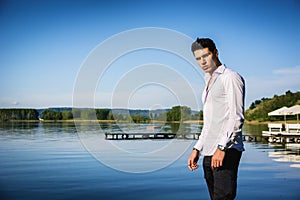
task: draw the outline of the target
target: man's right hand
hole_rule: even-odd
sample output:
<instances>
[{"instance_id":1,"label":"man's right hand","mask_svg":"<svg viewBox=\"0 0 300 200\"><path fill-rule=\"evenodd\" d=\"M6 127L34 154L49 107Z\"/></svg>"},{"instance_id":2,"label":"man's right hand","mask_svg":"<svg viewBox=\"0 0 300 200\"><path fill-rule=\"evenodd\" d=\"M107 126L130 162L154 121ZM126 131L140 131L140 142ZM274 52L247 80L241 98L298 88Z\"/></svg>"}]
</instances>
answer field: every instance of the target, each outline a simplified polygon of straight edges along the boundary
<instances>
[{"instance_id":1,"label":"man's right hand","mask_svg":"<svg viewBox=\"0 0 300 200\"><path fill-rule=\"evenodd\" d=\"M194 149L191 154L188 161L188 168L192 171L197 169L198 168L198 164L197 164L199 157L199 151Z\"/></svg>"}]
</instances>

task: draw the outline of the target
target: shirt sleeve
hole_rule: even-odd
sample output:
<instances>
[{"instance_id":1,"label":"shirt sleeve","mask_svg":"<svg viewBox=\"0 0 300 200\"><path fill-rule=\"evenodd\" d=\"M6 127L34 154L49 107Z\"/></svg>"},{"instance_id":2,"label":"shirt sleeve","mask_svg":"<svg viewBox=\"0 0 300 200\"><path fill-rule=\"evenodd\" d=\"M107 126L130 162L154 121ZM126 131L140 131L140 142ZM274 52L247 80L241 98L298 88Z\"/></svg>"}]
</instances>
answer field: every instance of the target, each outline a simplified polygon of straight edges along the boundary
<instances>
[{"instance_id":1,"label":"shirt sleeve","mask_svg":"<svg viewBox=\"0 0 300 200\"><path fill-rule=\"evenodd\" d=\"M234 72L230 72L225 78L224 81L224 85L227 96L228 108L229 116L224 127L225 132L221 138L218 144L223 146L227 148L229 148L235 144L237 143L237 137L240 136L241 131L244 121L244 106L245 86L244 81L242 77L238 74Z\"/></svg>"},{"instance_id":2,"label":"shirt sleeve","mask_svg":"<svg viewBox=\"0 0 300 200\"><path fill-rule=\"evenodd\" d=\"M202 151L204 143L204 138L206 134L207 131L204 125L202 128L202 129L201 133L197 142L194 146L194 148L195 148L200 151ZM207 84L210 78L210 76L206 73L204 78L205 80L205 84L206 82L205 89L207 86ZM204 105L204 101L206 100L204 100L206 96L206 91L204 90L202 94L202 101ZM204 111L204 106L203 109Z\"/></svg>"},{"instance_id":3,"label":"shirt sleeve","mask_svg":"<svg viewBox=\"0 0 300 200\"><path fill-rule=\"evenodd\" d=\"M204 138L205 132L204 134L203 128L201 132L201 133L197 142L194 146L194 148L195 148L201 152L203 148Z\"/></svg>"}]
</instances>

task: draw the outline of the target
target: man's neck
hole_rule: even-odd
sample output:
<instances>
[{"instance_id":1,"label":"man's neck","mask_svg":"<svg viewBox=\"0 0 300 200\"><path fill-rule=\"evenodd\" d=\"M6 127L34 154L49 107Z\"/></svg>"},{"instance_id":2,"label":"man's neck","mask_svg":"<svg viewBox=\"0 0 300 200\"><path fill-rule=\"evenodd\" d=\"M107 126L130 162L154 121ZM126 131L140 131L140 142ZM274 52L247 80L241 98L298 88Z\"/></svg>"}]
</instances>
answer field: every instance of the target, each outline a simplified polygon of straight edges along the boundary
<instances>
[{"instance_id":1,"label":"man's neck","mask_svg":"<svg viewBox=\"0 0 300 200\"><path fill-rule=\"evenodd\" d=\"M216 62L216 66L217 66L213 72L209 73L210 75L211 77L212 75L213 74L215 70L218 70L216 69L222 65L222 64L218 59Z\"/></svg>"}]
</instances>

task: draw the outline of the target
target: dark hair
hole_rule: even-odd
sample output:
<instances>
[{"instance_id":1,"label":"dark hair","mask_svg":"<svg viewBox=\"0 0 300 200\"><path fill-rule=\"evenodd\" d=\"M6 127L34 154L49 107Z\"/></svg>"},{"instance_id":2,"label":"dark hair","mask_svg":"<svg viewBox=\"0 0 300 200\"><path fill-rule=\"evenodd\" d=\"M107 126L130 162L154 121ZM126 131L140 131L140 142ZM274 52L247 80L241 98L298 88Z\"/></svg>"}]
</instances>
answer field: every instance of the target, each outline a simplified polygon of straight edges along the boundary
<instances>
[{"instance_id":1,"label":"dark hair","mask_svg":"<svg viewBox=\"0 0 300 200\"><path fill-rule=\"evenodd\" d=\"M208 48L210 52L214 53L213 52L215 51L216 47L215 43L211 39L207 38L197 38L195 42L192 43L191 49L194 54L194 51L201 49Z\"/></svg>"}]
</instances>

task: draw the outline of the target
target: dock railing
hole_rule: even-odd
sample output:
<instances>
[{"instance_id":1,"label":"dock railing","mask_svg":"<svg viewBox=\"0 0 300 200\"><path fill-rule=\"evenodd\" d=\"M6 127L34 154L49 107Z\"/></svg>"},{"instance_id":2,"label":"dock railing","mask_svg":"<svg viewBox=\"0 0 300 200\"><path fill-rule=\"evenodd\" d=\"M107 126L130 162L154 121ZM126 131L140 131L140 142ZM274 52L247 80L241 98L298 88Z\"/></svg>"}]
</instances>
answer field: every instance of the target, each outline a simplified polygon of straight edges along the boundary
<instances>
[{"instance_id":1,"label":"dock railing","mask_svg":"<svg viewBox=\"0 0 300 200\"><path fill-rule=\"evenodd\" d=\"M111 133L107 132L106 134L105 132L105 139L108 140L143 140L147 139L154 140L177 139L188 140L195 140L199 139L200 133ZM284 135L280 133L282 132L278 132L278 134L268 135L258 135L244 134L242 135L243 141L248 142L252 142L273 143L300 143L300 134L286 134Z\"/></svg>"},{"instance_id":2,"label":"dock railing","mask_svg":"<svg viewBox=\"0 0 300 200\"><path fill-rule=\"evenodd\" d=\"M279 123L270 123L268 124L269 132L282 132L283 126L283 124Z\"/></svg>"},{"instance_id":3,"label":"dock railing","mask_svg":"<svg viewBox=\"0 0 300 200\"><path fill-rule=\"evenodd\" d=\"M299 133L300 131L300 124L286 124L285 128L286 126L286 131L289 133Z\"/></svg>"}]
</instances>

